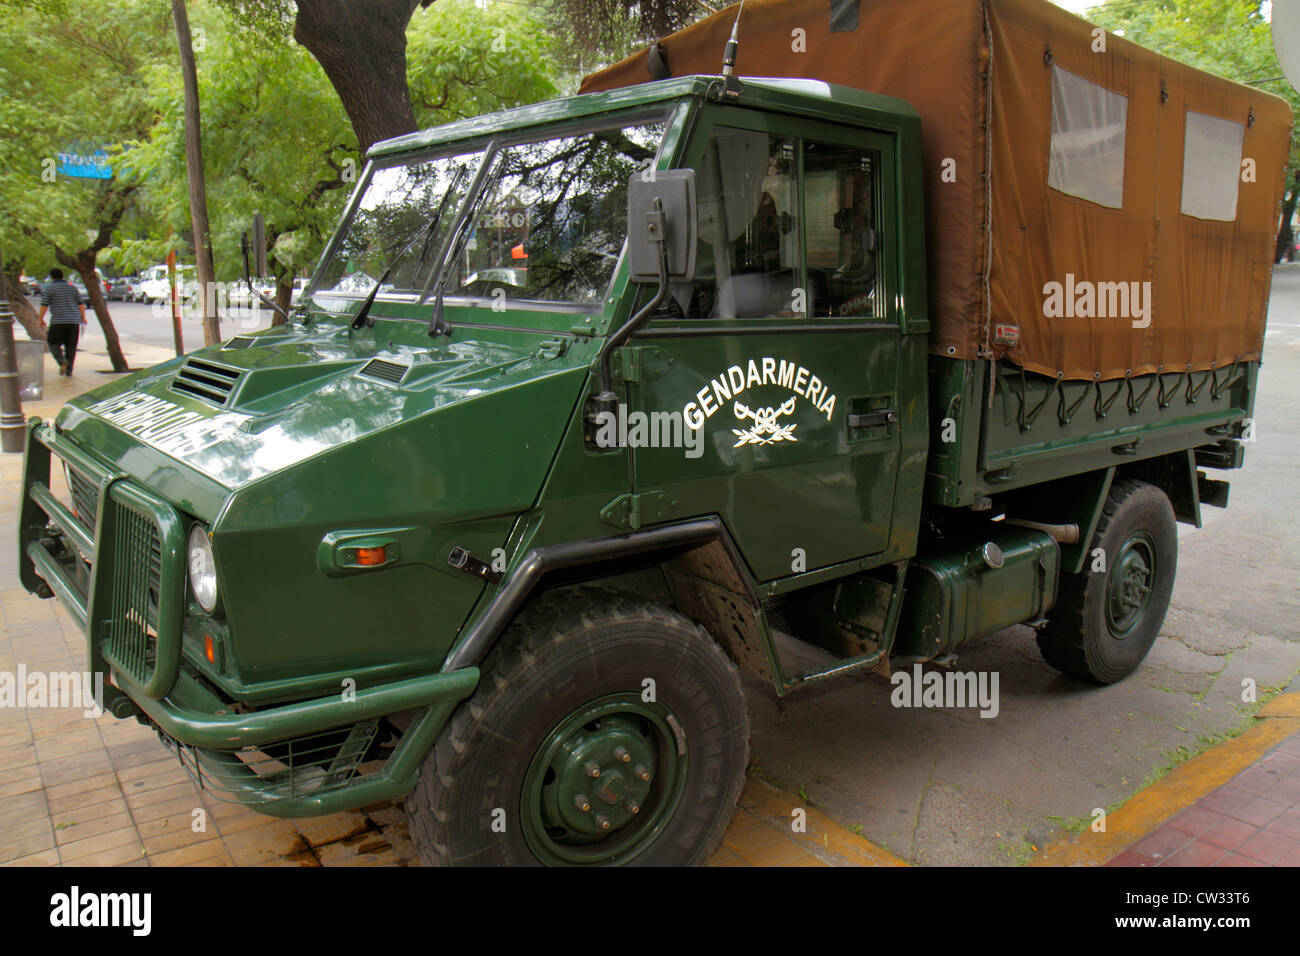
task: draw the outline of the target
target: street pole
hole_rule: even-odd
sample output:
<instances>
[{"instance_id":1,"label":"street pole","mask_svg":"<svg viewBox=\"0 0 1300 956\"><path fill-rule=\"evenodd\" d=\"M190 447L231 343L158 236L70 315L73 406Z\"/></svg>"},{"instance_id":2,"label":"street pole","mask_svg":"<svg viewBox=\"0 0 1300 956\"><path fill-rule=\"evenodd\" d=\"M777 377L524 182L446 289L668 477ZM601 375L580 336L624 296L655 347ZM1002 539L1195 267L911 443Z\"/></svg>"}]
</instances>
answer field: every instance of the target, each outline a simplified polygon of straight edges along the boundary
<instances>
[{"instance_id":1,"label":"street pole","mask_svg":"<svg viewBox=\"0 0 1300 956\"><path fill-rule=\"evenodd\" d=\"M172 321L175 350L178 357L184 354L181 317L178 305L178 299L175 263L176 258L175 249L168 251L166 261L169 291L169 303Z\"/></svg>"},{"instance_id":2,"label":"street pole","mask_svg":"<svg viewBox=\"0 0 1300 956\"><path fill-rule=\"evenodd\" d=\"M0 448L6 453L22 453L25 446L25 423L21 405L16 349L13 330L15 318L10 308L5 289L6 284L0 275ZM0 250L0 270L3 270L3 256Z\"/></svg>"}]
</instances>

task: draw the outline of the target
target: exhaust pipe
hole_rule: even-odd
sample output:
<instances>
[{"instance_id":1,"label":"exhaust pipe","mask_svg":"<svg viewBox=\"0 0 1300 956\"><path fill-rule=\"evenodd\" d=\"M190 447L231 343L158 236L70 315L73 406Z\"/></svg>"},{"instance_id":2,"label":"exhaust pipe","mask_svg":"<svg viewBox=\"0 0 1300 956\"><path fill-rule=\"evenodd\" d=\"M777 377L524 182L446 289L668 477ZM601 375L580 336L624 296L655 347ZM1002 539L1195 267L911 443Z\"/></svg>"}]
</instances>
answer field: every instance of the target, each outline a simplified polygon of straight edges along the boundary
<instances>
[{"instance_id":1,"label":"exhaust pipe","mask_svg":"<svg viewBox=\"0 0 1300 956\"><path fill-rule=\"evenodd\" d=\"M1038 530L1047 534L1060 544L1073 544L1078 542L1080 538L1080 530L1078 524L1050 524L1023 519L1005 518L1004 523Z\"/></svg>"}]
</instances>

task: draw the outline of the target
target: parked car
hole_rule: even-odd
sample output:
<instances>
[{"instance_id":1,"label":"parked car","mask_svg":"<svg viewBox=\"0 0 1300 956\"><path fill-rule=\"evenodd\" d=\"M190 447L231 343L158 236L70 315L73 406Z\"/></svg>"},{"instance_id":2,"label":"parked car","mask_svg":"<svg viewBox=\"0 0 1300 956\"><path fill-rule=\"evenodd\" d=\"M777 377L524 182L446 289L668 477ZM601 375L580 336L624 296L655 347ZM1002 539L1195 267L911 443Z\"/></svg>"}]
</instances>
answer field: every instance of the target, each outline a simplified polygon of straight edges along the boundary
<instances>
[{"instance_id":1,"label":"parked car","mask_svg":"<svg viewBox=\"0 0 1300 956\"><path fill-rule=\"evenodd\" d=\"M242 278L228 285L227 298L228 303L233 306L250 306L255 302L261 303L257 296L250 293L249 286ZM271 299L275 299L277 280L273 277L253 277L251 281L254 288L264 296Z\"/></svg>"},{"instance_id":2,"label":"parked car","mask_svg":"<svg viewBox=\"0 0 1300 956\"><path fill-rule=\"evenodd\" d=\"M82 278L79 274L75 273L65 274L66 279L78 292L81 304L89 306L89 295ZM114 284L120 280L106 278L100 269L96 267L96 274L99 279L101 289L106 300L113 298Z\"/></svg>"},{"instance_id":3,"label":"parked car","mask_svg":"<svg viewBox=\"0 0 1300 956\"><path fill-rule=\"evenodd\" d=\"M167 266L163 265L156 265L142 273L140 285L135 301L152 302L164 302L170 299L170 289ZM195 271L193 266L185 265L176 265L177 284L183 287L195 281Z\"/></svg>"},{"instance_id":4,"label":"parked car","mask_svg":"<svg viewBox=\"0 0 1300 956\"><path fill-rule=\"evenodd\" d=\"M107 289L105 295L108 300L129 301L132 293L132 285L138 283L138 277L132 276L124 276L111 279L111 287Z\"/></svg>"}]
</instances>

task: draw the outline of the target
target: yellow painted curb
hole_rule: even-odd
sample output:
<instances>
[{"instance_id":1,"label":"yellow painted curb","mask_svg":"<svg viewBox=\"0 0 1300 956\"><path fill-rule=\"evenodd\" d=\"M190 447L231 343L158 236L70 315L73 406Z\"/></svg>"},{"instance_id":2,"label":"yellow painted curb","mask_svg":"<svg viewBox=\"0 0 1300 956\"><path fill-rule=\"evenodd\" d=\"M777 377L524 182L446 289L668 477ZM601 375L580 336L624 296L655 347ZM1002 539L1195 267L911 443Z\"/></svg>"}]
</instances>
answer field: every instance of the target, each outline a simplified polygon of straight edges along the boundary
<instances>
[{"instance_id":1,"label":"yellow painted curb","mask_svg":"<svg viewBox=\"0 0 1300 956\"><path fill-rule=\"evenodd\" d=\"M909 863L847 829L814 808L806 806L787 794L752 776L742 799L742 806L751 813L788 830L793 819L793 810L800 809L805 810L807 830L803 833L791 832L790 836L801 846L812 851L816 849L833 854L851 865L881 867L909 867Z\"/></svg>"},{"instance_id":2,"label":"yellow painted curb","mask_svg":"<svg viewBox=\"0 0 1300 956\"><path fill-rule=\"evenodd\" d=\"M1180 812L1231 779L1297 730L1296 720L1300 718L1300 693L1288 693L1274 698L1255 715L1260 721L1241 735L1224 741L1182 764L1151 786L1135 794L1121 807L1106 816L1107 832L1097 834L1087 830L1062 843L1049 847L1029 862L1028 866L1096 866L1109 861Z\"/></svg>"},{"instance_id":3,"label":"yellow painted curb","mask_svg":"<svg viewBox=\"0 0 1300 956\"><path fill-rule=\"evenodd\" d=\"M1272 717L1300 718L1300 692L1280 694L1264 705L1256 715L1258 717Z\"/></svg>"}]
</instances>

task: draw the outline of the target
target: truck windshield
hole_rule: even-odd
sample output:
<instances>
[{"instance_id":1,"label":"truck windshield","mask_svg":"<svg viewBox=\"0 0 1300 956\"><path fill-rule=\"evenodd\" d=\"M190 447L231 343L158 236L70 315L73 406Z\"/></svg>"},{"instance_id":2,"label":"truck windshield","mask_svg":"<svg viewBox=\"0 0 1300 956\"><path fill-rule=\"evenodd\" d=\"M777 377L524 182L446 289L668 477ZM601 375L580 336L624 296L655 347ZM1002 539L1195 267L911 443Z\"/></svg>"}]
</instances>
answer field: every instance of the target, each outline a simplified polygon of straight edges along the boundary
<instances>
[{"instance_id":1,"label":"truck windshield","mask_svg":"<svg viewBox=\"0 0 1300 956\"><path fill-rule=\"evenodd\" d=\"M599 305L614 274L627 235L626 198L628 179L638 170L648 169L654 162L665 129L663 121L593 130L556 138L504 146L493 158L493 165L473 209L444 285L447 297L527 302L586 307Z\"/></svg>"},{"instance_id":2,"label":"truck windshield","mask_svg":"<svg viewBox=\"0 0 1300 956\"><path fill-rule=\"evenodd\" d=\"M316 295L364 297L373 291L386 270L390 270L378 293L419 293L429 281L437 258L428 251L437 251L445 239L455 210L460 206L484 150L480 149L430 158L375 170L316 284ZM443 211L430 235L423 235L439 210Z\"/></svg>"},{"instance_id":3,"label":"truck windshield","mask_svg":"<svg viewBox=\"0 0 1300 956\"><path fill-rule=\"evenodd\" d=\"M499 311L502 302L531 303L558 308L589 308L599 306L614 274L626 237L626 189L632 173L653 167L667 126L661 115L527 141L506 142L492 151L486 176L475 175L484 158L485 145L375 169L314 284L314 296L365 298L392 266L378 294L429 296L439 283L447 301L485 300ZM439 254L454 228L450 260L444 265ZM440 207L443 211L431 237L422 236ZM480 184L465 211L466 195L476 182Z\"/></svg>"}]
</instances>

